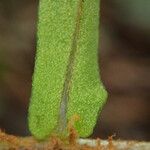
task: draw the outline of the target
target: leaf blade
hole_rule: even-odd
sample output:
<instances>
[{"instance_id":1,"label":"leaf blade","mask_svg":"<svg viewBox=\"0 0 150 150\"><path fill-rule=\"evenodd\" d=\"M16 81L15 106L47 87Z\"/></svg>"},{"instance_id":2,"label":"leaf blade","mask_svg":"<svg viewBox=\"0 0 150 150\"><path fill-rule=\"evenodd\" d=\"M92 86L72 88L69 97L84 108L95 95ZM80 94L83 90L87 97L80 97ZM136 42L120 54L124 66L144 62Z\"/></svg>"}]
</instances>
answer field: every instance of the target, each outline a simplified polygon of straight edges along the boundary
<instances>
[{"instance_id":1,"label":"leaf blade","mask_svg":"<svg viewBox=\"0 0 150 150\"><path fill-rule=\"evenodd\" d=\"M98 33L98 23L99 18L98 13L99 9L99 0L92 1L92 4L90 0L82 1L84 0L70 0L66 1L40 0L38 31L38 38L36 60L33 80L32 93L29 111L29 126L30 130L35 137L39 139L43 139L49 136L53 132L65 132L67 121L75 114L79 114L82 120L76 124L76 128L82 137L88 136L92 131L96 121L99 109L99 106L101 110L107 96L99 77L97 59ZM94 109L90 112L90 106Z\"/></svg>"},{"instance_id":2,"label":"leaf blade","mask_svg":"<svg viewBox=\"0 0 150 150\"><path fill-rule=\"evenodd\" d=\"M96 0L91 2L90 0L85 0L83 6L83 11L81 21L81 27L80 34L78 42L78 50L76 58L76 63L74 69L74 74L72 80L72 88L70 92L70 99L68 107L68 121L73 115L74 114L78 114L80 117L80 121L76 123L76 125L75 126L81 137L86 137L90 135L93 131L94 126L95 126L98 115L102 108L105 103L107 97L107 93L103 86L103 85L99 78L98 57L97 53L98 51L98 37L99 31L98 33L99 17L99 0Z\"/></svg>"},{"instance_id":3,"label":"leaf blade","mask_svg":"<svg viewBox=\"0 0 150 150\"><path fill-rule=\"evenodd\" d=\"M31 132L35 137L39 139L43 139L47 137L56 128L58 119L60 103L61 99L61 94L63 87L66 70L69 56L70 52L70 45L72 38L72 34L74 31L75 19L76 15L74 12L76 11L77 3L75 0L65 1L41 0L40 3L39 12L38 33L38 37L36 58L34 74L33 79L31 100L29 110L29 128Z\"/></svg>"}]
</instances>

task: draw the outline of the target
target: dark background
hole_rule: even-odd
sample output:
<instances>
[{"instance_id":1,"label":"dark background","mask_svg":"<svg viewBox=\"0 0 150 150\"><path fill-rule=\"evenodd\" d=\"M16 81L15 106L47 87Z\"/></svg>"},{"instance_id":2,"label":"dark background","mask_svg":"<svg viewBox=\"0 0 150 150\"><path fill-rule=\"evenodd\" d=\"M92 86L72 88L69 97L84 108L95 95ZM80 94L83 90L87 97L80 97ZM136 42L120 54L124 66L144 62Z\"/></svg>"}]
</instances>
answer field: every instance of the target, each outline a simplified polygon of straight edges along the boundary
<instances>
[{"instance_id":1,"label":"dark background","mask_svg":"<svg viewBox=\"0 0 150 150\"><path fill-rule=\"evenodd\" d=\"M91 137L97 137L106 138L110 135L116 133L116 138L124 139L143 140L150 140L150 59L150 0L101 0L101 20L100 43L100 61L102 79L109 93L109 97L107 103L104 108L95 129L94 133ZM36 34L36 26L38 2L37 0L0 0L0 128L6 132L11 134L24 136L29 134L27 123L27 112L31 89L31 79L34 66L34 62L36 39L35 32Z\"/></svg>"}]
</instances>

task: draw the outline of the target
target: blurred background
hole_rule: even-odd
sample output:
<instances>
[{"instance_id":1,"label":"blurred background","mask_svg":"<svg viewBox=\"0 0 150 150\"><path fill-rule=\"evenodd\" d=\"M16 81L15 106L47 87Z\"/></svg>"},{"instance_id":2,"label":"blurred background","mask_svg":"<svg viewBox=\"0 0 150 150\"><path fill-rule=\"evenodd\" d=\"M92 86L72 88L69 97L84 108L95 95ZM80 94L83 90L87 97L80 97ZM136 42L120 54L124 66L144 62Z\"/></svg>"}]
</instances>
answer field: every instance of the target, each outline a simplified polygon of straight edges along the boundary
<instances>
[{"instance_id":1,"label":"blurred background","mask_svg":"<svg viewBox=\"0 0 150 150\"><path fill-rule=\"evenodd\" d=\"M99 57L99 63L101 67L101 75L104 83L109 93L109 97L107 102L98 121L92 137L97 137L106 138L115 133L117 138L123 139L142 140L150 141L150 59L150 0L101 0L101 23ZM38 0L0 0L0 128L10 134L25 136L30 134L28 130L27 121L27 112L31 89L31 80L34 66L34 62L36 41L36 26L37 16Z\"/></svg>"}]
</instances>

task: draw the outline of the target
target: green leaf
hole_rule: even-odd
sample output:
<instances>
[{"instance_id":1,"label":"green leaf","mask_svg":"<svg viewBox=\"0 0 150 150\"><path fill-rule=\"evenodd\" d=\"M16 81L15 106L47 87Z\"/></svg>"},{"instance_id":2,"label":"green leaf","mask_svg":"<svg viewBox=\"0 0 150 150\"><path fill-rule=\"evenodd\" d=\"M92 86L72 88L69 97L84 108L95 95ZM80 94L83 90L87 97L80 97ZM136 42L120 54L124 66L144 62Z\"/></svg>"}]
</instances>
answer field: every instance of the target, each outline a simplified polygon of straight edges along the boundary
<instances>
[{"instance_id":1,"label":"green leaf","mask_svg":"<svg viewBox=\"0 0 150 150\"><path fill-rule=\"evenodd\" d=\"M39 13L38 32L37 36L38 36L37 50L34 74L33 78L32 93L29 111L29 127L32 134L39 139L43 139L49 136L53 133L57 133L60 135L66 133L67 124L71 117L76 114L80 116L80 120L75 123L75 127L81 137L89 136L93 131L97 118L98 114L106 100L107 94L99 78L99 71L97 57L98 42L99 10L99 0L66 0L62 1L52 0L40 0Z\"/></svg>"}]
</instances>

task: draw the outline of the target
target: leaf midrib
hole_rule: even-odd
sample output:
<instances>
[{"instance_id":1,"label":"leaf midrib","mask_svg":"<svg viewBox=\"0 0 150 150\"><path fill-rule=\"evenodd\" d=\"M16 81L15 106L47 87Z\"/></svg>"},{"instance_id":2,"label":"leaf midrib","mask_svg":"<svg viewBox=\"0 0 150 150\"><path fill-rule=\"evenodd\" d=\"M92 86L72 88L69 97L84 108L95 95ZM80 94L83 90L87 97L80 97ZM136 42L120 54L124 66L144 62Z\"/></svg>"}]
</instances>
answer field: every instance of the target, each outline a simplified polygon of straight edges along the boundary
<instances>
[{"instance_id":1,"label":"leaf midrib","mask_svg":"<svg viewBox=\"0 0 150 150\"><path fill-rule=\"evenodd\" d=\"M67 123L67 109L69 98L69 94L71 86L71 81L74 69L74 65L77 51L77 43L79 38L79 34L81 22L82 10L83 4L83 0L79 0L78 4L76 20L75 23L76 23L74 32L72 36L72 40L71 44L70 53L67 66L65 78L63 87L61 99L59 111L58 124L58 131L59 133L63 133L66 129Z\"/></svg>"}]
</instances>

